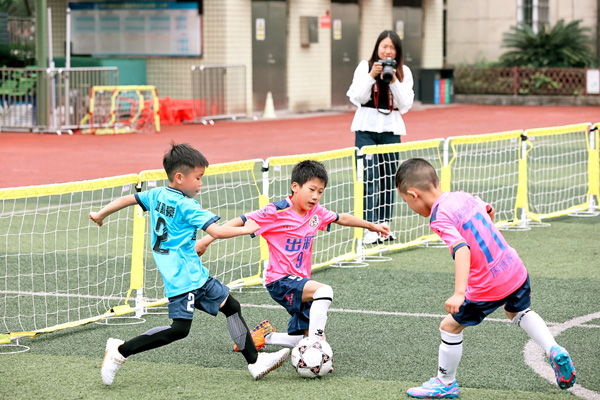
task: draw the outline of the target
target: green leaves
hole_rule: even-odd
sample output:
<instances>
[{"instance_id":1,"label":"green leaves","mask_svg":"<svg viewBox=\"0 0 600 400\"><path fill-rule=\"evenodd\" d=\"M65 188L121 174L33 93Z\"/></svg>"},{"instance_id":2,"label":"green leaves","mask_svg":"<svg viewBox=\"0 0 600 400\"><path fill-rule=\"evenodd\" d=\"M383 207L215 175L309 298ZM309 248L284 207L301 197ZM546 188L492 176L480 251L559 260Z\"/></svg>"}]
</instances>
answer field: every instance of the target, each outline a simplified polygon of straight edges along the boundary
<instances>
[{"instance_id":1,"label":"green leaves","mask_svg":"<svg viewBox=\"0 0 600 400\"><path fill-rule=\"evenodd\" d=\"M500 56L500 65L505 66L554 67L570 67L581 68L595 66L598 62L591 49L588 34L590 28L580 26L581 20L570 21L567 25L564 20L560 20L551 28L546 24L542 25L538 33L534 33L533 29L527 25L511 27L510 31L504 34L503 47L510 49Z\"/></svg>"}]
</instances>

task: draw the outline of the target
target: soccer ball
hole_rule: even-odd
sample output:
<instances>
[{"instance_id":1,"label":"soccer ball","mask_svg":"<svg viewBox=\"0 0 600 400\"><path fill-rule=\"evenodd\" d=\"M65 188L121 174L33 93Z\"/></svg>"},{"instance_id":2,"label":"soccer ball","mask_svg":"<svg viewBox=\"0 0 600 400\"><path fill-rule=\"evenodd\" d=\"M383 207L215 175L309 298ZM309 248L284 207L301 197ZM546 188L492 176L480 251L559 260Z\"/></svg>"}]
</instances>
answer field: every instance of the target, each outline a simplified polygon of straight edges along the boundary
<instances>
[{"instance_id":1,"label":"soccer ball","mask_svg":"<svg viewBox=\"0 0 600 400\"><path fill-rule=\"evenodd\" d=\"M296 347L292 350L291 357L292 365L299 375L305 378L313 378L325 376L332 370L333 360L333 354L330 345L324 340L318 339L314 337L308 337L301 340Z\"/></svg>"}]
</instances>

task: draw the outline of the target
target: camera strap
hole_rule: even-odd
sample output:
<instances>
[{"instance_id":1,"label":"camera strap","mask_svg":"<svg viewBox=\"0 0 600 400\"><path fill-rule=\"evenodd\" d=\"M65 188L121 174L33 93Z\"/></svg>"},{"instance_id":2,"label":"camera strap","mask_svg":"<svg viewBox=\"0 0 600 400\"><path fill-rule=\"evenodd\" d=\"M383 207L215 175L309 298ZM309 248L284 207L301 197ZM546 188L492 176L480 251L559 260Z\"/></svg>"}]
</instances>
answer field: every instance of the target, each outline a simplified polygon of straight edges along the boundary
<instances>
[{"instance_id":1,"label":"camera strap","mask_svg":"<svg viewBox=\"0 0 600 400\"><path fill-rule=\"evenodd\" d=\"M389 85L385 85L387 92L388 108L389 112L385 112L380 110L378 104L379 106L379 82L377 79L375 83L372 87L373 94L372 96L375 107L376 110L380 113L387 115L391 114L394 109L394 102L393 95L392 97L389 89Z\"/></svg>"}]
</instances>

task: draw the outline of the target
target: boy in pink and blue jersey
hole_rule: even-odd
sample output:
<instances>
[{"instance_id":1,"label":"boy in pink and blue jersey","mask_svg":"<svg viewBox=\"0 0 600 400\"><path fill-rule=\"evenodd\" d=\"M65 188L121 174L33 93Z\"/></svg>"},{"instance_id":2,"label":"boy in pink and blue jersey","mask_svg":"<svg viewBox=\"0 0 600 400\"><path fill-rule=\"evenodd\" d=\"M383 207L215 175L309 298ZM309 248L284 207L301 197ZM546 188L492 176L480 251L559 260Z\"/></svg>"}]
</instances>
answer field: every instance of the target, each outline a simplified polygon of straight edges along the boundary
<instances>
[{"instance_id":1,"label":"boy in pink and blue jersey","mask_svg":"<svg viewBox=\"0 0 600 400\"><path fill-rule=\"evenodd\" d=\"M432 165L424 159L415 158L403 162L396 173L395 182L399 194L412 210L424 217L430 217L430 227L448 245L455 264L455 292L445 303L445 309L449 313L440 324L441 342L439 349L438 375L419 387L408 389L407 394L419 398L456 398L460 392L456 379L456 371L462 355L463 331L465 327L477 325L488 315L502 306L509 319L524 329L533 340L545 351L554 370L558 385L563 389L569 388L575 383L576 375L569 353L557 344L542 318L529 308L531 292L528 273L517 252L509 246L493 222L494 208L479 198L461 191L453 192L442 192L438 177Z\"/></svg>"},{"instance_id":2,"label":"boy in pink and blue jersey","mask_svg":"<svg viewBox=\"0 0 600 400\"><path fill-rule=\"evenodd\" d=\"M388 227L366 221L348 214L337 214L322 207L319 203L328 181L327 171L321 163L306 159L293 167L291 179L292 195L285 199L270 204L259 210L248 213L225 224L232 226L241 226L248 220L254 220L261 228L254 233L262 236L268 243L270 259L266 272L264 283L272 298L286 309L290 315L287 333L276 332L265 320L254 329L253 338L258 350L266 344L294 347L304 336L324 337L328 309L333 300L333 290L330 286L311 279L313 240L319 230L329 230L331 223L352 227L360 227L380 234L385 238L389 233ZM214 239L207 235L197 242L196 251L201 256Z\"/></svg>"}]
</instances>

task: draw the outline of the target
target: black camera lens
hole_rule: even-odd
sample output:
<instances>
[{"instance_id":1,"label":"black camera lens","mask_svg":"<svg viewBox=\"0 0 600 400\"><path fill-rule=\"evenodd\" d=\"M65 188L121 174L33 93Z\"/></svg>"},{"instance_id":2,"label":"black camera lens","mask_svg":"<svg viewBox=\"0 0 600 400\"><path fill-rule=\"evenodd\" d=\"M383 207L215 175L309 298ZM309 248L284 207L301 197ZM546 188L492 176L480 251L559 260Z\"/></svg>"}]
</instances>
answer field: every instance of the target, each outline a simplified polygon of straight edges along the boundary
<instances>
[{"instance_id":1,"label":"black camera lens","mask_svg":"<svg viewBox=\"0 0 600 400\"><path fill-rule=\"evenodd\" d=\"M394 74L394 70L397 66L397 61L391 58L387 58L386 60L379 60L379 63L381 63L383 67L382 75L381 76L383 81L387 83L390 83L393 79Z\"/></svg>"}]
</instances>

